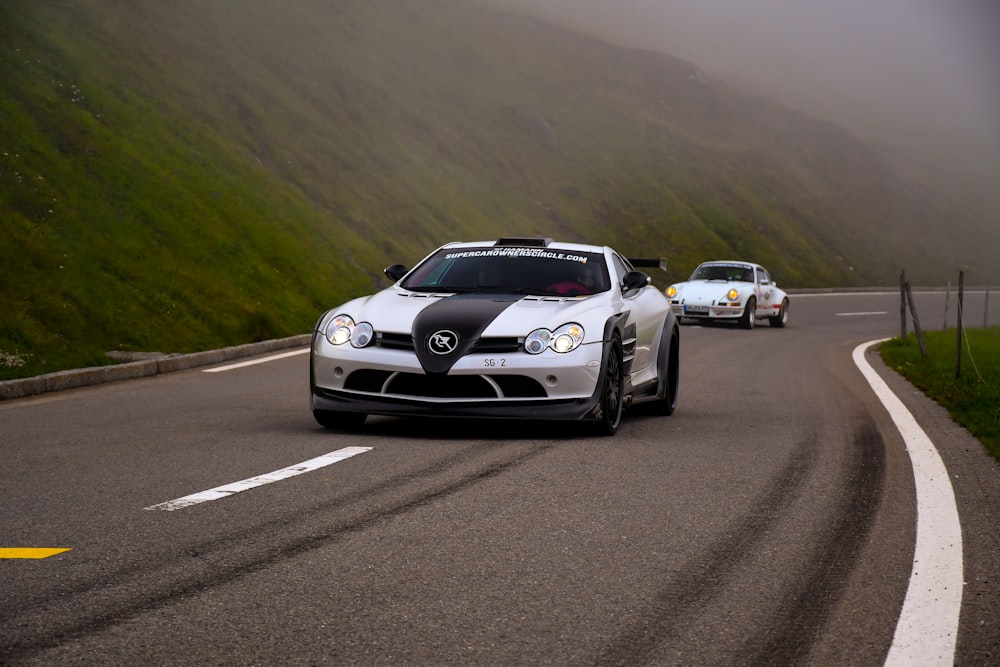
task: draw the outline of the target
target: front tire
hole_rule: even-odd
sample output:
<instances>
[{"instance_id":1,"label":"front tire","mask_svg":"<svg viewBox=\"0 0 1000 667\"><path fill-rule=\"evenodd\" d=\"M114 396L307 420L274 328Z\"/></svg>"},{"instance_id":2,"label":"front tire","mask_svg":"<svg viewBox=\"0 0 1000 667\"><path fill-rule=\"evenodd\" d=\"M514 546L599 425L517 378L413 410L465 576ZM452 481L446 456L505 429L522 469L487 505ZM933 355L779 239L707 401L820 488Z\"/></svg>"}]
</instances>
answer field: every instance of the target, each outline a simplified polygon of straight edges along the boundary
<instances>
[{"instance_id":1,"label":"front tire","mask_svg":"<svg viewBox=\"0 0 1000 667\"><path fill-rule=\"evenodd\" d=\"M747 329L753 329L756 322L756 299L752 296L747 303L742 317L740 318L739 323L740 328Z\"/></svg>"},{"instance_id":2,"label":"front tire","mask_svg":"<svg viewBox=\"0 0 1000 667\"><path fill-rule=\"evenodd\" d=\"M615 334L610 345L606 360L599 400L599 419L596 432L601 435L612 436L617 432L621 422L624 407L623 403L624 395L624 371L622 345L619 335Z\"/></svg>"}]
</instances>

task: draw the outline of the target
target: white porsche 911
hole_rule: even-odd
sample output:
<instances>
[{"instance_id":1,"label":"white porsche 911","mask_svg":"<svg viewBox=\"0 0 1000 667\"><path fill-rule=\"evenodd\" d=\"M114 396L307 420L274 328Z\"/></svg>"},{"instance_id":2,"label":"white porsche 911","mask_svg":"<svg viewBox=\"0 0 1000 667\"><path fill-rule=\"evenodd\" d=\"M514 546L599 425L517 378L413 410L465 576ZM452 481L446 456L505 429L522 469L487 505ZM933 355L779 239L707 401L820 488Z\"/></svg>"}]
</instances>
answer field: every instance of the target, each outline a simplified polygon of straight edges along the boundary
<instances>
[{"instance_id":1,"label":"white porsche 911","mask_svg":"<svg viewBox=\"0 0 1000 667\"><path fill-rule=\"evenodd\" d=\"M758 319L766 318L772 327L784 327L788 321L789 300L787 293L778 287L773 279L761 265L742 261L709 261L699 265L687 281L670 285L665 291L675 315L680 319L688 318L700 321L725 321L736 322L743 328L752 330Z\"/></svg>"},{"instance_id":2,"label":"white porsche 911","mask_svg":"<svg viewBox=\"0 0 1000 667\"><path fill-rule=\"evenodd\" d=\"M656 414L671 415L676 407L679 375L679 325L665 296L638 267L663 266L662 260L628 259L609 247L558 242L541 238L502 238L497 241L453 243L438 248L411 269L395 264L384 270L394 284L374 294L351 300L322 314L313 333L310 360L310 405L317 423L328 428L360 427L368 414L411 416L587 421L601 434L614 435L627 407L644 403Z\"/></svg>"}]
</instances>

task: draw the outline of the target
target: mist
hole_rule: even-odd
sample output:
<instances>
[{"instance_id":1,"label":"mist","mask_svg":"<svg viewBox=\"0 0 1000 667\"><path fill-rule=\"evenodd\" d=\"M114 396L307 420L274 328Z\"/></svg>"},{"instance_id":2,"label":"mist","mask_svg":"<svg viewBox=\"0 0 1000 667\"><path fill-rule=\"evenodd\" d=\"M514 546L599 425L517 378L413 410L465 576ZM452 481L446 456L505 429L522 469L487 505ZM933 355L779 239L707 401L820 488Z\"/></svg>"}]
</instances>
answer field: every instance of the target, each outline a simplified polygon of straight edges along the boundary
<instances>
[{"instance_id":1,"label":"mist","mask_svg":"<svg viewBox=\"0 0 1000 667\"><path fill-rule=\"evenodd\" d=\"M814 116L837 122L863 139L896 152L904 165L949 175L990 189L1000 178L1000 3L992 0L620 0L488 0L492 4L538 16L616 44L658 51L690 61L710 78L717 78Z\"/></svg>"}]
</instances>

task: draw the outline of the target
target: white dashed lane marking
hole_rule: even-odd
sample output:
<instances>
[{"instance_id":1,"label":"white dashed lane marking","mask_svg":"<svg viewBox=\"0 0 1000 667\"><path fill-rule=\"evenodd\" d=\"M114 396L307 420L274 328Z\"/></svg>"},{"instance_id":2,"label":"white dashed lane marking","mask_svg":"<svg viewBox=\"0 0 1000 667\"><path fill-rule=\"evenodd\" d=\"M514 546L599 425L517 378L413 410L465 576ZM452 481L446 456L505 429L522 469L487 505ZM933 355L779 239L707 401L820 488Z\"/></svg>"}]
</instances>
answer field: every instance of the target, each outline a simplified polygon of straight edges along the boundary
<instances>
[{"instance_id":1,"label":"white dashed lane marking","mask_svg":"<svg viewBox=\"0 0 1000 667\"><path fill-rule=\"evenodd\" d=\"M201 372L212 373L221 372L258 364L307 353L310 352L308 348L278 354L252 360L221 366L205 369Z\"/></svg>"},{"instance_id":2,"label":"white dashed lane marking","mask_svg":"<svg viewBox=\"0 0 1000 667\"><path fill-rule=\"evenodd\" d=\"M371 450L371 447L347 447L313 459L276 471L211 489L143 508L147 510L160 510L171 511L208 501L227 497L246 490L318 469Z\"/></svg>"},{"instance_id":3,"label":"white dashed lane marking","mask_svg":"<svg viewBox=\"0 0 1000 667\"><path fill-rule=\"evenodd\" d=\"M836 317L847 317L870 316L876 316L887 315L889 311L869 311L867 312L852 312L836 313Z\"/></svg>"}]
</instances>

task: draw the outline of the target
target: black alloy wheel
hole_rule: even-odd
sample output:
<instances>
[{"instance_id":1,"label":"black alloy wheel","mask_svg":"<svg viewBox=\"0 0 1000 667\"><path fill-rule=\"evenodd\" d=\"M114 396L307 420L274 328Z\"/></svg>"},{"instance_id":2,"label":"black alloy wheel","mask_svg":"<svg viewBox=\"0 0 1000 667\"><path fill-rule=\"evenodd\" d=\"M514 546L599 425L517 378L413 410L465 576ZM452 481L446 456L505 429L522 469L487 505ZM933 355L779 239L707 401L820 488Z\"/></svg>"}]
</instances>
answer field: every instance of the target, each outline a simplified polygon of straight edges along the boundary
<instances>
[{"instance_id":1,"label":"black alloy wheel","mask_svg":"<svg viewBox=\"0 0 1000 667\"><path fill-rule=\"evenodd\" d=\"M616 333L611 342L605 363L604 375L600 398L600 416L598 424L598 432L603 435L614 436L620 425L624 407L624 371L622 346L620 336Z\"/></svg>"}]
</instances>

